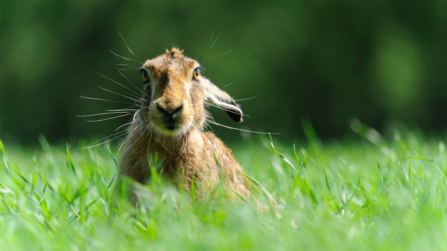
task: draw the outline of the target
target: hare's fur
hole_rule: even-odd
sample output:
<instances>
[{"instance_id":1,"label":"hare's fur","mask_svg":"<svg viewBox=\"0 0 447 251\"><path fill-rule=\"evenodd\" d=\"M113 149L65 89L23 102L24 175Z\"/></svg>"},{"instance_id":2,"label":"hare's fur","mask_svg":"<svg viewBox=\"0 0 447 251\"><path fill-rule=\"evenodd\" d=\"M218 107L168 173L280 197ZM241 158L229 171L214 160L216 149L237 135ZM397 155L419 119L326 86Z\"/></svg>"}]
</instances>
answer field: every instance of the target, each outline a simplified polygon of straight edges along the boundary
<instances>
[{"instance_id":1,"label":"hare's fur","mask_svg":"<svg viewBox=\"0 0 447 251\"><path fill-rule=\"evenodd\" d=\"M146 83L140 109L135 115L134 119L129 128L129 135L123 147L124 151L119 166L120 173L133 179L140 183L145 184L151 176L150 167L150 161L156 154L163 164L158 168L158 172L170 179L173 183L190 191L192 179L201 185L196 186L196 194L203 195L200 186L207 193L211 193L222 177L225 190L228 195L233 195L232 190L247 199L249 198L249 190L239 165L235 160L230 150L212 133L203 130L209 115L205 107L209 103L223 109L236 122L242 122L242 111L232 98L225 92L221 90L204 77L200 76L195 80L193 71L201 68L198 62L183 55L182 51L172 47L172 50L151 60L147 60L141 68L148 73L150 80Z\"/></svg>"}]
</instances>

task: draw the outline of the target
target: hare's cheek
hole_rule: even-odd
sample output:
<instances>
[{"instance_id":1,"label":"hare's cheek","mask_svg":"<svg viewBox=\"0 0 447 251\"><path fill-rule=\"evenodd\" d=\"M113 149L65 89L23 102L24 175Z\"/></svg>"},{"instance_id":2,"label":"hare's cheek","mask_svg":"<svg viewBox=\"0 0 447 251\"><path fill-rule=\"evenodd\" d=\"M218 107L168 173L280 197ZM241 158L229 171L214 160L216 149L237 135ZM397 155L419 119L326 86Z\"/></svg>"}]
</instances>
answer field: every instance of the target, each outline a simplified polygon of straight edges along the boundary
<instances>
[{"instance_id":1,"label":"hare's cheek","mask_svg":"<svg viewBox=\"0 0 447 251\"><path fill-rule=\"evenodd\" d=\"M201 94L202 90L201 90L199 85L193 85L190 90L189 95L190 93L190 99L193 105L196 105L200 103L203 99Z\"/></svg>"},{"instance_id":2,"label":"hare's cheek","mask_svg":"<svg viewBox=\"0 0 447 251\"><path fill-rule=\"evenodd\" d=\"M144 86L144 96L143 98L147 100L150 99L152 99L152 92L153 94L152 88L150 84L148 84Z\"/></svg>"},{"instance_id":3,"label":"hare's cheek","mask_svg":"<svg viewBox=\"0 0 447 251\"><path fill-rule=\"evenodd\" d=\"M191 102L184 102L186 103L184 111L182 115L182 119L184 123L188 123L192 120L194 112L194 107Z\"/></svg>"},{"instance_id":4,"label":"hare's cheek","mask_svg":"<svg viewBox=\"0 0 447 251\"><path fill-rule=\"evenodd\" d=\"M201 116L202 116L204 110L203 95L201 95L201 91L198 85L194 85L192 89L191 87L190 97L191 105L193 111L191 113L194 117Z\"/></svg>"}]
</instances>

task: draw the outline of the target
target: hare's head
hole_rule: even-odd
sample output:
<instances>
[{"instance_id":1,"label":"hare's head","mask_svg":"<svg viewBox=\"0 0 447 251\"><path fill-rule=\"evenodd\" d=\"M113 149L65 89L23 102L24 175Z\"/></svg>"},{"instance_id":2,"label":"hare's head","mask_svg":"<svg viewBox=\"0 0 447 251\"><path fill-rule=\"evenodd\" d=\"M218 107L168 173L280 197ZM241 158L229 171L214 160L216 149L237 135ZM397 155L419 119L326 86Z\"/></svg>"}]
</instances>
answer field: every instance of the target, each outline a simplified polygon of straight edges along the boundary
<instances>
[{"instance_id":1,"label":"hare's head","mask_svg":"<svg viewBox=\"0 0 447 251\"><path fill-rule=\"evenodd\" d=\"M201 67L197 61L184 56L178 48L173 48L167 53L145 62L141 69L143 75L145 93L140 111L140 115L146 127L150 130L154 130L161 134L168 136L173 136L180 135L189 131L194 128L202 129L208 115L204 105L211 104L217 106L223 110L236 122L242 122L242 111L232 98L225 92L219 89L200 73Z\"/></svg>"}]
</instances>

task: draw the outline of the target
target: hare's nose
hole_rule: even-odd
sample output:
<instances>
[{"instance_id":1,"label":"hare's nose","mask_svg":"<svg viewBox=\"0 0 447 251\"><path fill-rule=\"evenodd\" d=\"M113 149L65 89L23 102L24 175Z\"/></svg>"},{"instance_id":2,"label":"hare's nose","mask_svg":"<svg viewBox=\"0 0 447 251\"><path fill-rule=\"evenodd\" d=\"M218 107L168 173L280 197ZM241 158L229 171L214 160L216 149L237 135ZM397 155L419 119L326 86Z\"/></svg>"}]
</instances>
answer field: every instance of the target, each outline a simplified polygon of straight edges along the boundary
<instances>
[{"instance_id":1,"label":"hare's nose","mask_svg":"<svg viewBox=\"0 0 447 251\"><path fill-rule=\"evenodd\" d=\"M172 118L172 119L177 117L180 113L183 107L183 105L181 105L178 107L174 109L169 109L165 107L163 107L159 104L157 104L156 107L158 111L166 117L168 118Z\"/></svg>"}]
</instances>

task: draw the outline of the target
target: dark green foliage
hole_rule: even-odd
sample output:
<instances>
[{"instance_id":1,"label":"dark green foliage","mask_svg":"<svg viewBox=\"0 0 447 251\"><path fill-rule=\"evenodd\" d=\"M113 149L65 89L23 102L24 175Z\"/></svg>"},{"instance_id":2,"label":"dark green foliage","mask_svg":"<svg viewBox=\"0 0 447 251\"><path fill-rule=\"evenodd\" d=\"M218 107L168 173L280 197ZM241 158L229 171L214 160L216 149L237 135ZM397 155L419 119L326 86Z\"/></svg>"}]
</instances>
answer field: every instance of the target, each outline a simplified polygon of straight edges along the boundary
<instances>
[{"instance_id":1,"label":"dark green foliage","mask_svg":"<svg viewBox=\"0 0 447 251\"><path fill-rule=\"evenodd\" d=\"M418 125L423 129L444 129L447 86L446 66L447 62L446 4L442 1L317 1L189 1L77 1L2 1L0 13L0 136L5 140L17 138L22 141L35 143L36 136L42 133L52 142L62 139L76 145L79 138L110 135L115 128L131 119L131 115L100 123L88 123L75 115L99 113L105 110L128 107L124 104L81 99L80 95L132 103L134 102L102 90L97 85L119 92L130 92L100 76L97 72L140 93L114 69L125 69L122 73L139 88L142 76L135 71L142 61L160 54L173 44L185 50L185 54L200 61L205 69L204 74L239 100L261 95L255 99L239 101L245 113L251 116L241 125L258 130L284 133L279 137L288 138L301 134L301 118L308 116L320 137L337 136L347 131L347 121L354 116L380 130L390 122L400 121ZM220 111L210 108L218 122L232 126L232 122ZM228 138L238 136L229 130L220 130L219 134ZM122 34L135 56L130 53L118 32ZM109 52L109 47L113 52L133 60L125 60ZM213 44L212 48L201 57Z\"/></svg>"}]
</instances>

